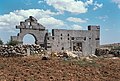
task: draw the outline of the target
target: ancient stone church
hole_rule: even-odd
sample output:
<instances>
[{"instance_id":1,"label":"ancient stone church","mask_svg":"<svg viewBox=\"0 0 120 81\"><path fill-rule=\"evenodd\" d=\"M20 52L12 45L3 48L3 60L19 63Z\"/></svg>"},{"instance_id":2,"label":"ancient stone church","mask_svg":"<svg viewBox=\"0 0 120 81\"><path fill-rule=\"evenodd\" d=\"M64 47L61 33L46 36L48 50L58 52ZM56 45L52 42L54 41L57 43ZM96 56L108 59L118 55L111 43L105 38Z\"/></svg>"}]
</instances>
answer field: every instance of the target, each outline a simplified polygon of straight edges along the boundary
<instances>
[{"instance_id":1,"label":"ancient stone church","mask_svg":"<svg viewBox=\"0 0 120 81\"><path fill-rule=\"evenodd\" d=\"M37 21L34 17L30 16L29 18L24 21L20 22L20 25L16 26L17 29L20 29L20 32L16 35L18 36L11 36L11 40L15 40L19 42L21 44L23 44L23 38L26 34L30 34L34 36L35 40L35 44L38 44L43 47L47 50L53 52L59 52L69 50L67 51L72 51L80 53L81 55L85 55L86 57L86 55L95 54L95 49L98 48L99 48L100 42L100 26L94 26L90 25L88 26L88 30L74 30L58 29L52 29L52 33L48 32L48 29L45 29L45 27L37 22Z\"/></svg>"}]
</instances>

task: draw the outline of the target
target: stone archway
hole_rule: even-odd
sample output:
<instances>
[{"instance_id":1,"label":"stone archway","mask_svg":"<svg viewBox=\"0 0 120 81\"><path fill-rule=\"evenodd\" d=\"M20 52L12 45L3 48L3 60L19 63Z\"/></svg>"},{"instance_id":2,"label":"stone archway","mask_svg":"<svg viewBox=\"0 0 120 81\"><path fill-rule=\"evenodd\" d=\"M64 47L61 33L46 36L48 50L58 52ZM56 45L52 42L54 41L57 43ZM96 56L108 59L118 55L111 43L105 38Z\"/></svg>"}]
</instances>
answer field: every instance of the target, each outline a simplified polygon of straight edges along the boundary
<instances>
[{"instance_id":1,"label":"stone archway","mask_svg":"<svg viewBox=\"0 0 120 81\"><path fill-rule=\"evenodd\" d=\"M14 40L19 42L19 44L23 44L23 37L27 34L32 34L30 35L34 36L35 40L35 43L41 45L41 46L45 46L45 36L47 32L48 34L48 31L44 29L46 28L42 25L36 22L38 21L33 17L31 16L23 22L20 22L20 25L16 26L16 29L20 29L20 32L16 35L18 36L11 36L11 40L14 41Z\"/></svg>"},{"instance_id":2,"label":"stone archway","mask_svg":"<svg viewBox=\"0 0 120 81\"><path fill-rule=\"evenodd\" d=\"M22 41L23 39L23 45L30 44L36 44L37 39L34 35L30 34L26 34L23 38Z\"/></svg>"}]
</instances>

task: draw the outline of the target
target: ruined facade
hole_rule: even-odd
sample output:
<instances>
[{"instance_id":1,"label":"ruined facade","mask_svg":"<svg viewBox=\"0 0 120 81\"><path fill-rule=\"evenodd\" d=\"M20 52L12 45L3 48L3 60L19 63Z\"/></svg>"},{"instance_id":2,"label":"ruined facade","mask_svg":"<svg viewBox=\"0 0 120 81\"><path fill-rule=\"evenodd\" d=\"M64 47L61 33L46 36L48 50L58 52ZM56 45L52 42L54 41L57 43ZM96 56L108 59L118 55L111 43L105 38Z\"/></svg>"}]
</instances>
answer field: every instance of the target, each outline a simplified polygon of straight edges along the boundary
<instances>
[{"instance_id":1,"label":"ruined facade","mask_svg":"<svg viewBox=\"0 0 120 81\"><path fill-rule=\"evenodd\" d=\"M52 29L52 34L48 32L48 31L45 27L38 23L37 24L37 20L33 17L31 16L23 22L20 22L20 25L15 27L18 29L20 29L20 34L19 32L17 36L12 36L11 39L14 40L19 41L20 44L24 43L22 42L23 38L26 34L30 34L34 36L35 40L35 43L40 45L46 49L46 50L54 52L58 52L65 51L65 50L78 52L79 54L84 55L95 54L95 49L98 48L99 48L100 42L100 27L98 26L88 26L88 30L74 30L58 29Z\"/></svg>"},{"instance_id":2,"label":"ruined facade","mask_svg":"<svg viewBox=\"0 0 120 81\"><path fill-rule=\"evenodd\" d=\"M23 37L27 34L31 34L35 39L35 44L41 44L39 45L44 46L45 41L45 37L48 32L48 30L46 30L44 26L38 23L37 22L37 21L34 17L30 16L30 17L23 22L23 21L19 23L21 24L15 27L18 29L20 29L20 33L17 34L17 36L11 36L11 39L14 40L18 41L20 44L23 44Z\"/></svg>"}]
</instances>

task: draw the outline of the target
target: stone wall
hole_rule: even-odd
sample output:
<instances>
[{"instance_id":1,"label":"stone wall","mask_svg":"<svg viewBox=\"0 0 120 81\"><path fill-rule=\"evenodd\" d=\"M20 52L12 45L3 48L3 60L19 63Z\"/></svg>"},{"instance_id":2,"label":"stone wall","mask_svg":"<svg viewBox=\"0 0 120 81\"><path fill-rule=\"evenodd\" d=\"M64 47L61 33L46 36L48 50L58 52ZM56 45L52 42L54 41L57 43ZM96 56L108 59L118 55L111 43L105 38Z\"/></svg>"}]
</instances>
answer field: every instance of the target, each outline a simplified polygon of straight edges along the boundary
<instances>
[{"instance_id":1,"label":"stone wall","mask_svg":"<svg viewBox=\"0 0 120 81\"><path fill-rule=\"evenodd\" d=\"M39 44L40 46L45 48L46 49L51 52L60 52L68 50L66 51L72 51L79 52L80 55L82 55L86 56L91 54L95 54L95 49L98 48L99 48L100 42L100 26L88 26L88 30L73 30L57 29L52 29L52 36L49 32L48 34L48 30L46 30L44 26L36 22L38 21L33 17L31 16L23 22L20 22L20 25L16 26L17 29L20 29L20 34L19 32L17 36L12 36L11 39L14 40L18 41L21 45L23 42L23 38L26 34L30 34L34 36L35 40L35 44Z\"/></svg>"},{"instance_id":2,"label":"stone wall","mask_svg":"<svg viewBox=\"0 0 120 81\"><path fill-rule=\"evenodd\" d=\"M23 21L19 23L21 24L15 27L18 29L20 29L20 33L17 34L17 36L11 36L11 40L13 40L17 41L21 44L23 44L23 37L27 34L31 34L35 39L35 44L41 44L39 45L44 46L45 36L48 31L48 30L45 29L45 27L38 23L37 22L37 21L34 17L30 16L30 17L23 22Z\"/></svg>"},{"instance_id":3,"label":"stone wall","mask_svg":"<svg viewBox=\"0 0 120 81\"><path fill-rule=\"evenodd\" d=\"M40 54L44 51L44 47L43 49L40 45L18 45L14 46L4 45L0 45L0 56L6 57L15 56L23 56L33 54ZM29 53L28 54L28 52L29 52Z\"/></svg>"},{"instance_id":4,"label":"stone wall","mask_svg":"<svg viewBox=\"0 0 120 81\"><path fill-rule=\"evenodd\" d=\"M71 51L77 51L75 50L74 49L75 44L74 46L75 43L76 45L81 43L82 44L80 48L81 48L81 51L78 50L78 52L82 52L81 54L85 55L86 56L90 54L95 54L95 49L98 48L99 48L100 37L100 33L99 26L88 26L88 30L73 30L57 29L53 29L52 32L52 36L48 36L47 40L48 44L51 48L48 48L48 50L55 51L55 52L66 51L66 50Z\"/></svg>"}]
</instances>

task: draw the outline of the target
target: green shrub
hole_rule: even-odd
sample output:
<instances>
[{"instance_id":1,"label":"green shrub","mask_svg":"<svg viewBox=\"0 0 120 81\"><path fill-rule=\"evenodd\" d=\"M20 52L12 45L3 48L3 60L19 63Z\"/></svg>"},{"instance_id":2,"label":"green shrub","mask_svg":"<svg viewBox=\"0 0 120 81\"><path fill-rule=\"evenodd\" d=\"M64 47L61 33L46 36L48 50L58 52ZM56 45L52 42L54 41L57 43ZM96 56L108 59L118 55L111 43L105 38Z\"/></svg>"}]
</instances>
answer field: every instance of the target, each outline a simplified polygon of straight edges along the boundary
<instances>
[{"instance_id":1,"label":"green shrub","mask_svg":"<svg viewBox=\"0 0 120 81\"><path fill-rule=\"evenodd\" d=\"M0 38L0 45L3 45L3 42Z\"/></svg>"},{"instance_id":2,"label":"green shrub","mask_svg":"<svg viewBox=\"0 0 120 81\"><path fill-rule=\"evenodd\" d=\"M19 42L18 41L14 41L10 40L11 41L7 42L7 45L11 45L14 46L18 44Z\"/></svg>"}]
</instances>

